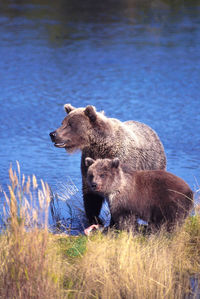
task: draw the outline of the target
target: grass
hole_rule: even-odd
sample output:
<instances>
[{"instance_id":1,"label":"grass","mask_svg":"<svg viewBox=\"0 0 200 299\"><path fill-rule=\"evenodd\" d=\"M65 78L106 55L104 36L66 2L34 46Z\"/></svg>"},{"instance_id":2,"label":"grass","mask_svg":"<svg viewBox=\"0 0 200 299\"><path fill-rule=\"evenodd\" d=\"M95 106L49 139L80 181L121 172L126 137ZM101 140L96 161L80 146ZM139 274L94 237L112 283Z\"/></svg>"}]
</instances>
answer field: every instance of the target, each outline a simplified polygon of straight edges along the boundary
<instances>
[{"instance_id":1,"label":"grass","mask_svg":"<svg viewBox=\"0 0 200 299\"><path fill-rule=\"evenodd\" d=\"M18 172L9 171L10 179L9 194L5 194L6 202L4 213L5 228L0 235L0 298L83 298L124 298L146 298L150 299L175 298L198 298L197 291L192 289L193 282L198 284L200 264L200 209L197 203L194 215L189 217L183 226L170 235L163 230L156 234L145 236L141 234L132 235L124 232L117 234L111 232L106 235L97 232L90 237L82 236L68 236L64 234L52 234L48 229L48 212L50 201L50 191L48 185L43 182L39 184L34 176L26 178L20 173L20 167L17 163Z\"/></svg>"}]
</instances>

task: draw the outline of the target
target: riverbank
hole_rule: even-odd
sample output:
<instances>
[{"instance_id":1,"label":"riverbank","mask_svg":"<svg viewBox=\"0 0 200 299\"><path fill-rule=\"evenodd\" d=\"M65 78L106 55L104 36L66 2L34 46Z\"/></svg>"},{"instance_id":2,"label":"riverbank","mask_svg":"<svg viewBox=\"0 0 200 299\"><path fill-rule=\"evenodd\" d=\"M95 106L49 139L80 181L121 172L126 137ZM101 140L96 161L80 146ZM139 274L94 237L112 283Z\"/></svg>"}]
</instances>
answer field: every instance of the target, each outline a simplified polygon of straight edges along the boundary
<instances>
[{"instance_id":1,"label":"riverbank","mask_svg":"<svg viewBox=\"0 0 200 299\"><path fill-rule=\"evenodd\" d=\"M64 234L51 234L48 229L48 212L51 195L48 185L42 182L40 189L35 176L26 179L20 172L20 168L18 164L18 173L9 170L10 179L9 194L5 195L7 203L5 210L5 228L0 237L0 298L7 298L117 298L190 298L197 298L200 263L200 206L196 204L194 214L187 219L184 225L176 230L172 235L161 230L158 234L145 236L141 233L134 236L123 232L116 235L111 233L104 235L97 233L89 237L81 235L77 236L68 236Z\"/></svg>"}]
</instances>

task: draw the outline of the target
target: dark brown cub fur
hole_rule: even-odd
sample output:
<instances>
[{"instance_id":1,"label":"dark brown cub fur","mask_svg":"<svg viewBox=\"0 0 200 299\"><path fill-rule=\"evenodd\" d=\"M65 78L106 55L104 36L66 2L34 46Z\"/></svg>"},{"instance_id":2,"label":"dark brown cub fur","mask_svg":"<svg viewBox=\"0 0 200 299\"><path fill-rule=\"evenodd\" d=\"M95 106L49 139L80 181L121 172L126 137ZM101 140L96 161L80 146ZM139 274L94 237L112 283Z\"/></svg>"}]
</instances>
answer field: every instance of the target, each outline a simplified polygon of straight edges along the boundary
<instances>
[{"instance_id":1,"label":"dark brown cub fur","mask_svg":"<svg viewBox=\"0 0 200 299\"><path fill-rule=\"evenodd\" d=\"M87 179L91 189L95 192L107 198L111 214L111 220L110 227L113 226L118 229L133 229L136 227L137 219L139 218L148 222L149 226L153 229L158 229L164 224L169 232L176 223L181 223L189 213L193 205L193 193L189 186L180 178L168 172L162 170L132 171L126 164L120 163L118 158L112 159L98 159L95 161L90 158L86 158L85 162L88 167Z\"/></svg>"}]
</instances>

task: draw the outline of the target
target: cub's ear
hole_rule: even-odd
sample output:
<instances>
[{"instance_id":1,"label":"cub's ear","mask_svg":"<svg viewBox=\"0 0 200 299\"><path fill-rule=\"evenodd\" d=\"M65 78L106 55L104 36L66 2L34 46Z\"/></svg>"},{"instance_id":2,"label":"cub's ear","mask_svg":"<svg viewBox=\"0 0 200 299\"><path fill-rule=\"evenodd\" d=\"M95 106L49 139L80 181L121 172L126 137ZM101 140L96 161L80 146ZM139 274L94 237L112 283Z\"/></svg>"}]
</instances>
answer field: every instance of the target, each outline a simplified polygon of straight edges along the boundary
<instances>
[{"instance_id":1,"label":"cub's ear","mask_svg":"<svg viewBox=\"0 0 200 299\"><path fill-rule=\"evenodd\" d=\"M111 167L116 168L118 168L120 162L118 158L114 158L112 161Z\"/></svg>"},{"instance_id":2,"label":"cub's ear","mask_svg":"<svg viewBox=\"0 0 200 299\"><path fill-rule=\"evenodd\" d=\"M97 117L97 114L95 108L92 106L90 105L86 107L84 112L87 117L89 117L89 118L91 122L95 122Z\"/></svg>"},{"instance_id":3,"label":"cub's ear","mask_svg":"<svg viewBox=\"0 0 200 299\"><path fill-rule=\"evenodd\" d=\"M65 104L64 107L65 110L67 114L68 114L76 108L74 107L70 104Z\"/></svg>"},{"instance_id":4,"label":"cub's ear","mask_svg":"<svg viewBox=\"0 0 200 299\"><path fill-rule=\"evenodd\" d=\"M93 158L87 157L85 160L85 166L88 167L94 163L96 161L92 159Z\"/></svg>"}]
</instances>

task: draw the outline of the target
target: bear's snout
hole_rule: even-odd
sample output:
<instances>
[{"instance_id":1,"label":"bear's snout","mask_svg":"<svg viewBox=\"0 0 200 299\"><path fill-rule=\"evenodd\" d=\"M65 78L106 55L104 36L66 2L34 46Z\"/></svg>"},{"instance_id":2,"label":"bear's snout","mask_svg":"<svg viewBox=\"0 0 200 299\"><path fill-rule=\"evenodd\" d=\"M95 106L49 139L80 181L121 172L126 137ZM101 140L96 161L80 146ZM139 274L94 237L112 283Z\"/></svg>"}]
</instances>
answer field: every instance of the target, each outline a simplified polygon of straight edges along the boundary
<instances>
[{"instance_id":1,"label":"bear's snout","mask_svg":"<svg viewBox=\"0 0 200 299\"><path fill-rule=\"evenodd\" d=\"M50 134L49 134L52 141L53 142L55 142L56 132L57 131L52 131L54 132L50 132Z\"/></svg>"},{"instance_id":2,"label":"bear's snout","mask_svg":"<svg viewBox=\"0 0 200 299\"><path fill-rule=\"evenodd\" d=\"M54 131L49 134L52 141L56 147L61 148L65 147L66 146L66 142L62 142L64 141L60 139L56 131Z\"/></svg>"}]
</instances>

